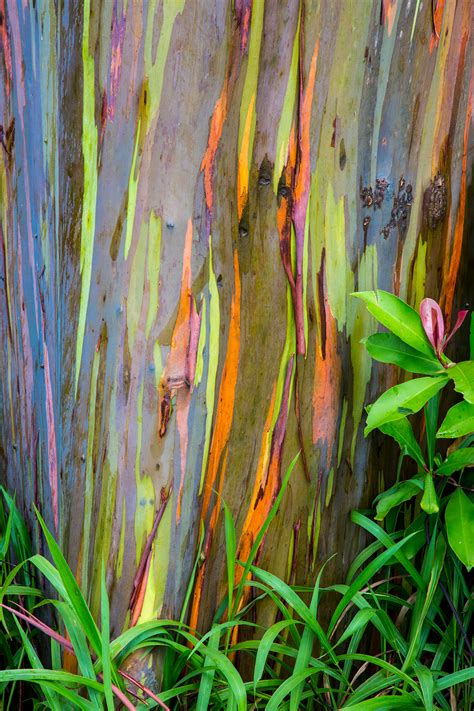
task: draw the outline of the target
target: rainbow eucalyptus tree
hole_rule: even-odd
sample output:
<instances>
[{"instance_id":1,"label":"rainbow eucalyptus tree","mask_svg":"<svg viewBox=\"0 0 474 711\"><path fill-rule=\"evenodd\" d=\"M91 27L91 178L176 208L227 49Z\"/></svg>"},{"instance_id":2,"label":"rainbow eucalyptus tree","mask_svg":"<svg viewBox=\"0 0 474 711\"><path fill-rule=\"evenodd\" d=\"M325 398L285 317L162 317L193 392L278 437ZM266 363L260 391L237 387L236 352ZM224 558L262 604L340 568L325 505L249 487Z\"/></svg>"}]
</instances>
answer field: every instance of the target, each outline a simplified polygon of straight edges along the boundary
<instances>
[{"instance_id":1,"label":"rainbow eucalyptus tree","mask_svg":"<svg viewBox=\"0 0 474 711\"><path fill-rule=\"evenodd\" d=\"M298 451L302 450L278 515L259 555L259 562L281 576L302 582L313 580L317 565L338 550L331 574L340 574L359 544L347 512L370 502L378 483L394 469L391 456L363 437L364 407L397 375L387 367L374 367L359 340L375 326L351 291L379 287L396 293L417 307L425 294L440 301L447 320L468 286L462 275L468 252L466 232L472 153L472 2L464 1L340 0L101 0L0 0L1 86L0 209L0 417L1 475L35 527L34 504L57 536L93 609L97 609L101 563L105 562L115 632L135 621L179 614L203 529L201 557L188 616L192 624L206 624L223 592L224 546L221 503L226 500L236 520L238 555L245 558L280 489L283 471Z\"/></svg>"}]
</instances>

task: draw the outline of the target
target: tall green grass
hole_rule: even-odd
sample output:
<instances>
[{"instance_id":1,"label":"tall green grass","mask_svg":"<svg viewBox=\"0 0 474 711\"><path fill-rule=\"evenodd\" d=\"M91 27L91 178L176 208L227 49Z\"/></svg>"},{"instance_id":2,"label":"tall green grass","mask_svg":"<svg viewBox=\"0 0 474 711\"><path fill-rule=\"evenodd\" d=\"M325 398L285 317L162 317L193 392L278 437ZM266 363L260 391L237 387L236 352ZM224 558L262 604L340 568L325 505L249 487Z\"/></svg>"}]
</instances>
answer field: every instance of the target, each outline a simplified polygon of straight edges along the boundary
<instances>
[{"instance_id":1,"label":"tall green grass","mask_svg":"<svg viewBox=\"0 0 474 711\"><path fill-rule=\"evenodd\" d=\"M395 515L390 533L361 512L353 512L353 524L363 528L373 540L354 560L344 583L325 586L323 565L313 587L295 586L254 565L256 553L277 512L295 464L295 459L284 478L282 488L247 561L237 561L235 525L228 509L224 509L228 590L209 630L202 634L184 624L194 579L192 575L180 620L157 620L136 625L112 640L109 635L109 605L103 576L102 580L100 624L94 619L57 543L38 515L51 560L32 552L28 532L13 499L3 490L0 508L0 656L0 696L4 710L21 708L74 709L227 709L238 711L249 709L330 709L348 711L440 709L466 711L472 708L472 680L474 672L468 635L473 611L473 601L466 575L436 525L426 528L426 514L421 514L407 530L397 530ZM161 689L148 689L126 671L128 657L160 652ZM265 629L251 620L261 604L273 606L275 623ZM77 659L77 673L66 671L63 666L65 652ZM55 599L45 598L42 591L45 578L55 593ZM239 584L233 587L238 567L243 571ZM334 610L328 620L321 611Z\"/></svg>"}]
</instances>

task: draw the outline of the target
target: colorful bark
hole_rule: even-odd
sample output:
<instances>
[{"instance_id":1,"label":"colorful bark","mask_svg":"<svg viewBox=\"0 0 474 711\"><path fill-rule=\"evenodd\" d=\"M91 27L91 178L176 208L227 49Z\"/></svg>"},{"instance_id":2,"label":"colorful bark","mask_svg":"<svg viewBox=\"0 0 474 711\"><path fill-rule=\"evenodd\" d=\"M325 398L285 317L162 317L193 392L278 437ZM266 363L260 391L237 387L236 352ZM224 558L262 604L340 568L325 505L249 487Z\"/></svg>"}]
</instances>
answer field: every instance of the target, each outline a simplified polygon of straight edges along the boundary
<instances>
[{"instance_id":1,"label":"colorful bark","mask_svg":"<svg viewBox=\"0 0 474 711\"><path fill-rule=\"evenodd\" d=\"M458 301L469 300L470 281L457 279L471 246L464 235L470 216L473 39L469 2L319 2L315 0L215 2L152 0L143 8L135 2L87 0L77 13L50 0L0 2L1 23L0 282L0 431L2 476L34 521L32 505L36 503L58 535L94 609L98 608L101 564L105 561L114 629L159 615L179 615L203 523L206 535L191 608L191 623L200 625L210 618L224 591L223 498L236 516L240 555L245 558L281 486L280 473L301 447L304 453L295 470L281 510L259 554L260 563L295 581L313 580L316 566L343 544L344 550L331 564L333 573L342 571L359 543L349 531L348 511L371 500L381 472L389 477L391 458L363 438L364 407L395 374L386 367L373 367L359 341L374 327L360 303L350 299L350 291L378 287L398 292L416 306L425 295L436 298L449 316ZM427 216L425 193L439 172L447 185L446 212L435 222Z\"/></svg>"}]
</instances>

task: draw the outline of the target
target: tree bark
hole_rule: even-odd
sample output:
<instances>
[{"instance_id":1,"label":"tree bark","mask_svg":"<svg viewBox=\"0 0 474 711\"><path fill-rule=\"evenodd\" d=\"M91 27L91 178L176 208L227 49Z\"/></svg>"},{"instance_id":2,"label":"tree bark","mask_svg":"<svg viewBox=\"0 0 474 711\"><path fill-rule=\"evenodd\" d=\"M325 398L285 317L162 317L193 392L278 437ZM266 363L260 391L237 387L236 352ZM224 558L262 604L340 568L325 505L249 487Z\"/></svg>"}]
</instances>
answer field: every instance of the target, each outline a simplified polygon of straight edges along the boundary
<instances>
[{"instance_id":1,"label":"tree bark","mask_svg":"<svg viewBox=\"0 0 474 711\"><path fill-rule=\"evenodd\" d=\"M339 576L361 543L347 515L352 508L369 505L381 482L393 476L393 451L363 436L364 406L398 377L392 369L373 365L360 342L376 325L351 292L379 287L397 293L416 307L425 294L438 299L449 318L457 301L470 299L472 278L457 279L469 247L464 235L472 173L472 4L469 0L429 2L318 0L216 0L89 0L59 3L52 0L0 0L2 146L0 150L0 276L0 434L3 478L24 509L40 541L32 505L36 505L58 537L94 611L99 605L101 561L105 563L115 633L127 624L180 613L203 525L202 553L189 610L191 624L204 625L210 619L223 593L225 549L221 510L225 500L236 519L239 557L245 558L281 486L282 474L299 449L302 453L258 561L279 575L297 582L314 580L316 568L333 552L330 575Z\"/></svg>"}]
</instances>

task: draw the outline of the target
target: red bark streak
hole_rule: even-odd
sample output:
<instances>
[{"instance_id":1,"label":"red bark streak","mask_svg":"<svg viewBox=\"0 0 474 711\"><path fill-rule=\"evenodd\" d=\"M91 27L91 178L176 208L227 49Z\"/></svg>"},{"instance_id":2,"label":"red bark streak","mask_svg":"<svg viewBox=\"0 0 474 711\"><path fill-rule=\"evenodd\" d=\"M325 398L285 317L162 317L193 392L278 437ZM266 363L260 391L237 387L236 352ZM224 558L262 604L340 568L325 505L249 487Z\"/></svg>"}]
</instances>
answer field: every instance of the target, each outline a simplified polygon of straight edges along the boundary
<instances>
[{"instance_id":1,"label":"red bark streak","mask_svg":"<svg viewBox=\"0 0 474 711\"><path fill-rule=\"evenodd\" d=\"M449 327L451 323L452 310L457 276L460 264L462 250L465 219L467 184L467 164L469 135L473 106L474 76L471 76L469 91L470 100L468 103L465 127L464 132L464 140L462 162L462 168L460 186L460 196L459 203L454 230L454 242L452 246L449 240L446 241L446 246L443 275L442 293L440 303L444 311L447 325Z\"/></svg>"},{"instance_id":2,"label":"red bark streak","mask_svg":"<svg viewBox=\"0 0 474 711\"><path fill-rule=\"evenodd\" d=\"M252 0L236 0L235 5L235 12L237 19L238 26L240 27L240 49L242 54L245 52L248 42L250 30L250 24L252 5ZM262 0L257 0L258 2Z\"/></svg>"},{"instance_id":3,"label":"red bark streak","mask_svg":"<svg viewBox=\"0 0 474 711\"><path fill-rule=\"evenodd\" d=\"M0 39L3 49L3 53L6 72L5 73L5 86L7 98L10 96L12 77L12 64L11 51L7 28L7 24L5 10L5 0L0 0L0 15L1 19L0 30Z\"/></svg>"}]
</instances>

